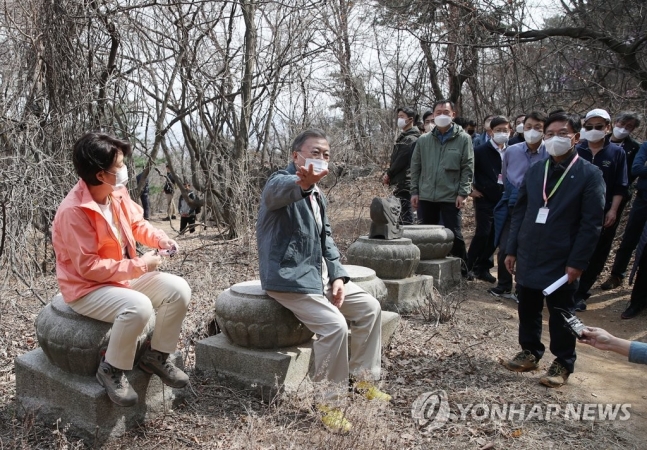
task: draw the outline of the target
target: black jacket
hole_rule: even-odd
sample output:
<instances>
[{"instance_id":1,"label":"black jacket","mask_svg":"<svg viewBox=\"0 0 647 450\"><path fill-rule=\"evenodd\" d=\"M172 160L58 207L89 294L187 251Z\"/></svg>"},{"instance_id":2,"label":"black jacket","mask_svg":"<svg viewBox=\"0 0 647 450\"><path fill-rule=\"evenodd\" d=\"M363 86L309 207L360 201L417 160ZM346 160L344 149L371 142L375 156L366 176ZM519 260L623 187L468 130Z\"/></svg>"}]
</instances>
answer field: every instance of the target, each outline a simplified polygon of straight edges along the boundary
<instances>
[{"instance_id":1,"label":"black jacket","mask_svg":"<svg viewBox=\"0 0 647 450\"><path fill-rule=\"evenodd\" d=\"M473 186L484 195L483 200L496 204L501 198L504 185L497 182L502 171L502 161L501 154L495 149L490 141L488 142L475 148L474 151L474 169Z\"/></svg>"},{"instance_id":2,"label":"black jacket","mask_svg":"<svg viewBox=\"0 0 647 450\"><path fill-rule=\"evenodd\" d=\"M174 193L174 189L175 181L172 174L169 172L164 176L165 180L165 183L163 187L163 190L165 194L172 194Z\"/></svg>"},{"instance_id":3,"label":"black jacket","mask_svg":"<svg viewBox=\"0 0 647 450\"><path fill-rule=\"evenodd\" d=\"M390 166L386 172L390 180L389 185L396 185L400 189L404 189L408 190L410 186L410 167L412 155L418 138L421 135L419 130L415 125L413 127L401 133L396 140L391 157Z\"/></svg>"},{"instance_id":4,"label":"black jacket","mask_svg":"<svg viewBox=\"0 0 647 450\"><path fill-rule=\"evenodd\" d=\"M606 186L606 195L605 212L610 209L613 201L613 197L617 195L624 197L628 196L628 186L626 156L626 152L620 147L613 143L606 142L603 148L594 156L589 147L588 141L582 140L577 144L576 149L580 157L593 164L601 170Z\"/></svg>"},{"instance_id":5,"label":"black jacket","mask_svg":"<svg viewBox=\"0 0 647 450\"><path fill-rule=\"evenodd\" d=\"M611 133L605 139L605 144L610 142L621 147L625 151L626 159L627 170L628 180L628 184L631 185L637 177L637 176L632 175L631 170L633 163L634 159L639 151L641 144L630 136L626 137L623 141L619 142L614 142L610 141Z\"/></svg>"},{"instance_id":6,"label":"black jacket","mask_svg":"<svg viewBox=\"0 0 647 450\"><path fill-rule=\"evenodd\" d=\"M548 201L549 213L545 224L535 223L539 209L544 206L543 193L543 185L545 162L537 163L530 167L520 188L517 202L513 211L507 250L508 255L517 256L516 281L524 287L543 290L564 275L566 267L585 270L597 244L604 218L605 186L601 171L589 162L579 158L570 170L555 193ZM549 157L549 169L546 192L548 196L575 154L575 153L558 165ZM576 283L562 287L573 291L576 287Z\"/></svg>"},{"instance_id":7,"label":"black jacket","mask_svg":"<svg viewBox=\"0 0 647 450\"><path fill-rule=\"evenodd\" d=\"M525 138L523 133L519 134L520 133L516 133L512 138L510 138L507 144L509 146L517 144L523 142L525 142Z\"/></svg>"}]
</instances>

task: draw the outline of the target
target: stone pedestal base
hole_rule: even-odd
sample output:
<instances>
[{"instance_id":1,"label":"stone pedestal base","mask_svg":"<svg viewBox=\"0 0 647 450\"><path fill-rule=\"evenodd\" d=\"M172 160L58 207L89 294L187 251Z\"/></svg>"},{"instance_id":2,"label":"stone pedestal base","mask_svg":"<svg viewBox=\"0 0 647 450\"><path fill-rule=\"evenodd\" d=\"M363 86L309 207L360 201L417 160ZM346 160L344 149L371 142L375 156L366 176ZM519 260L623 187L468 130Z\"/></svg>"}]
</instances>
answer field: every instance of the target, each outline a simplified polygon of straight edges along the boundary
<instances>
[{"instance_id":1,"label":"stone pedestal base","mask_svg":"<svg viewBox=\"0 0 647 450\"><path fill-rule=\"evenodd\" d=\"M415 311L422 303L426 292L430 292L434 281L433 277L426 275L420 275L407 278L394 280L383 280L387 288L388 295L386 303L383 308L389 311L395 311L399 313L409 313Z\"/></svg>"},{"instance_id":2,"label":"stone pedestal base","mask_svg":"<svg viewBox=\"0 0 647 450\"><path fill-rule=\"evenodd\" d=\"M197 342L195 350L196 360L196 369L214 374L228 384L238 388L251 391L266 400L270 399L280 391L288 393L295 392L307 377L313 375L314 363L312 345L312 341L300 346L273 350L269 349L255 349L239 347L232 343L221 333ZM386 345L394 333L399 322L399 315L392 312L382 311L382 345Z\"/></svg>"},{"instance_id":3,"label":"stone pedestal base","mask_svg":"<svg viewBox=\"0 0 647 450\"><path fill-rule=\"evenodd\" d=\"M382 310L382 331L381 335L382 341L382 347L388 345L396 330L400 320L399 314L392 312Z\"/></svg>"},{"instance_id":4,"label":"stone pedestal base","mask_svg":"<svg viewBox=\"0 0 647 450\"><path fill-rule=\"evenodd\" d=\"M221 333L197 342L195 347L196 369L209 373L213 373L224 382L239 389L250 390L264 399L269 401L279 391L294 392L308 375L310 370L310 362L312 358L312 342L300 346L278 349L256 349L239 347L232 343Z\"/></svg>"},{"instance_id":5,"label":"stone pedestal base","mask_svg":"<svg viewBox=\"0 0 647 450\"><path fill-rule=\"evenodd\" d=\"M16 387L17 397L24 409L20 408L21 414L33 414L40 420L51 426L60 418L59 428L72 423L71 431L84 439L90 444L96 445L112 437L121 436L128 429L146 420L150 420L162 414L181 398L184 390L175 390L163 385L158 377L150 375L138 369L126 373L129 381L139 396L139 403L132 407L119 407L111 401L95 376L86 376L67 373L52 364L43 353L42 349L38 348L15 359ZM182 358L178 354L170 356L178 367L183 367Z\"/></svg>"},{"instance_id":6,"label":"stone pedestal base","mask_svg":"<svg viewBox=\"0 0 647 450\"><path fill-rule=\"evenodd\" d=\"M442 259L422 260L418 264L416 271L417 274L433 276L434 286L440 291L447 291L460 283L461 279L461 262L460 258L452 257L447 257Z\"/></svg>"}]
</instances>

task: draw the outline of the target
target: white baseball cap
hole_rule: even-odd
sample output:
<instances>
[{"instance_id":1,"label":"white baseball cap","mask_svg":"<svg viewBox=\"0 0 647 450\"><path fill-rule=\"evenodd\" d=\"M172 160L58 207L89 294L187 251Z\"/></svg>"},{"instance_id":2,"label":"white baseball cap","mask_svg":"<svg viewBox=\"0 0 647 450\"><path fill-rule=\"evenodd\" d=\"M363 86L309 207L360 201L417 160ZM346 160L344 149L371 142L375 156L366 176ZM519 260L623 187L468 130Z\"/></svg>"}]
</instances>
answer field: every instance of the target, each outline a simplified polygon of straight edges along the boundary
<instances>
[{"instance_id":1,"label":"white baseball cap","mask_svg":"<svg viewBox=\"0 0 647 450\"><path fill-rule=\"evenodd\" d=\"M592 118L599 117L604 119L610 123L611 119L609 114L606 110L597 108L599 109L594 109L590 111L586 114L585 121L587 121Z\"/></svg>"}]
</instances>

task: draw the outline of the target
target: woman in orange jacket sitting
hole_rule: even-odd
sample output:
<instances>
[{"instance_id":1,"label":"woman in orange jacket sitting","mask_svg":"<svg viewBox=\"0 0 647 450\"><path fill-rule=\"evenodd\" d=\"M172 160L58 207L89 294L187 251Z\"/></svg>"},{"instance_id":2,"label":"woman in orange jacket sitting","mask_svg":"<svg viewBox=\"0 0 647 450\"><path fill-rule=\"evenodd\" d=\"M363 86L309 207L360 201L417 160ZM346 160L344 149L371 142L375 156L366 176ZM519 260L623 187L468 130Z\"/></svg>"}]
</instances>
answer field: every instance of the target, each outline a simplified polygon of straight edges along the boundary
<instances>
[{"instance_id":1,"label":"woman in orange jacket sitting","mask_svg":"<svg viewBox=\"0 0 647 450\"><path fill-rule=\"evenodd\" d=\"M73 310L82 315L113 324L109 345L96 375L99 383L104 386L111 400L121 406L133 406L139 399L123 372L133 368L137 340L152 314L157 311L156 323L150 346L139 361L139 367L150 373L157 374L165 384L177 388L185 386L189 377L168 360L168 355L175 350L191 295L191 289L185 280L177 276L157 271L161 258L156 249L139 257L136 252L136 241L151 248L177 251L177 243L144 219L142 208L130 198L126 188L128 173L124 159L132 153L130 143L102 133L87 133L77 141L73 149L73 164L80 179L59 206L53 225L53 243L56 255L57 279L63 298Z\"/></svg>"}]
</instances>

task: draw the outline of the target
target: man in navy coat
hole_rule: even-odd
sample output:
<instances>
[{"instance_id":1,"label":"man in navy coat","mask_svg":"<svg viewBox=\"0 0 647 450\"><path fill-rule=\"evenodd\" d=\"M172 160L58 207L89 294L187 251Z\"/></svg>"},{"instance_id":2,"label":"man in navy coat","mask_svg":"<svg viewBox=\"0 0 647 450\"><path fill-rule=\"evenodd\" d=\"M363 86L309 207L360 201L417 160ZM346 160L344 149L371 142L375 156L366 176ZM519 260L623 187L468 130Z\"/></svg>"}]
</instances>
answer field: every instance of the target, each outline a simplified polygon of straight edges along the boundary
<instances>
[{"instance_id":1,"label":"man in navy coat","mask_svg":"<svg viewBox=\"0 0 647 450\"><path fill-rule=\"evenodd\" d=\"M605 199L605 184L599 169L579 156L575 148L580 136L581 123L578 116L561 112L552 115L546 120L544 140L549 159L530 167L521 186L517 202L513 211L505 265L511 273L515 273L518 286L519 342L522 350L510 360L501 363L509 370L519 372L536 370L545 349L541 339L544 297L543 290L562 277L567 276L567 283L545 297L549 315L550 351L556 358L540 382L549 387L558 387L566 383L575 363L575 338L564 326L564 317L574 312L573 293L578 284L578 279L587 266L594 250L603 224Z\"/></svg>"}]
</instances>

